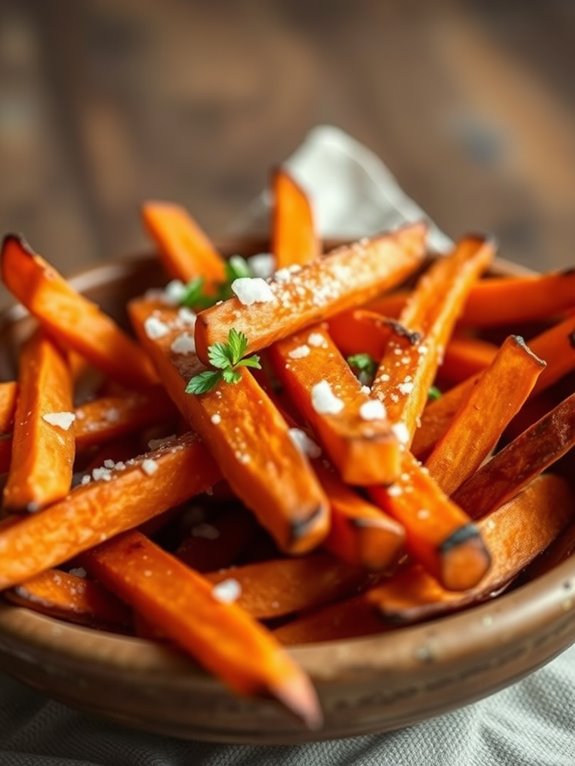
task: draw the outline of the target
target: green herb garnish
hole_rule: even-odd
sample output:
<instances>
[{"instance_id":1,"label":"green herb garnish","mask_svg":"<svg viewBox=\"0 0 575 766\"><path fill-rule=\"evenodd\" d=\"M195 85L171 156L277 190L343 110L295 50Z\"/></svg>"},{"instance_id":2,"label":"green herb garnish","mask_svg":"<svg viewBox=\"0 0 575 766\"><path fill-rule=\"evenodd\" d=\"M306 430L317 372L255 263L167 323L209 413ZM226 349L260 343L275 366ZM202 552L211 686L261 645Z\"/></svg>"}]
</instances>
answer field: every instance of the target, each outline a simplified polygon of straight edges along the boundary
<instances>
[{"instance_id":1,"label":"green herb garnish","mask_svg":"<svg viewBox=\"0 0 575 766\"><path fill-rule=\"evenodd\" d=\"M207 294L204 277L193 278L186 286L186 290L180 304L195 310L202 310L211 307L219 301L226 300L233 295L231 285L235 279L246 277L250 278L254 276L247 260L239 255L233 255L225 262L225 269L226 277L224 282L220 283L215 289Z\"/></svg>"},{"instance_id":2,"label":"green herb garnish","mask_svg":"<svg viewBox=\"0 0 575 766\"><path fill-rule=\"evenodd\" d=\"M431 386L428 391L428 398L433 401L438 400L442 395L442 391L441 393L440 389L435 386Z\"/></svg>"},{"instance_id":3,"label":"green herb garnish","mask_svg":"<svg viewBox=\"0 0 575 766\"><path fill-rule=\"evenodd\" d=\"M377 369L377 363L371 355L366 353L359 353L347 357L347 362L354 370L359 380L362 384L371 386L373 382Z\"/></svg>"},{"instance_id":4,"label":"green herb garnish","mask_svg":"<svg viewBox=\"0 0 575 766\"><path fill-rule=\"evenodd\" d=\"M207 370L191 378L186 387L186 393L198 395L210 391L222 380L227 383L236 384L241 380L241 374L238 368L245 367L261 369L260 360L258 355L242 358L246 351L248 344L248 339L245 334L233 328L229 330L227 342L220 342L210 345L208 349L208 357L211 364L216 370Z\"/></svg>"}]
</instances>

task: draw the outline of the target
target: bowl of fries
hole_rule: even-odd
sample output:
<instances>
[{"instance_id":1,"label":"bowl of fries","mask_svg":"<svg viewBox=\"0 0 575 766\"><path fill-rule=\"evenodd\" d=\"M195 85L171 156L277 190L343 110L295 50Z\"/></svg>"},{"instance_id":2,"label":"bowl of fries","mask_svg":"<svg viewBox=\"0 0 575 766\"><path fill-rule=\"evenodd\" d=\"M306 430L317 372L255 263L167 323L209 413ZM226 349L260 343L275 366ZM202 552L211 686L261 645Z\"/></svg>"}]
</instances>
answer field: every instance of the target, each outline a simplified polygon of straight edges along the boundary
<instances>
[{"instance_id":1,"label":"bowl of fries","mask_svg":"<svg viewBox=\"0 0 575 766\"><path fill-rule=\"evenodd\" d=\"M463 236L445 256L428 256L425 225L417 223L358 242L319 244L306 195L282 169L273 178L274 209L271 240L245 239L215 246L186 212L174 204L146 203L142 215L157 252L99 266L68 281L18 236L5 237L0 264L4 284L22 305L6 311L1 319L0 467L4 480L0 543L0 668L58 700L129 726L184 738L247 743L291 743L398 729L471 702L512 683L551 659L575 640L575 506L571 475L575 427L574 272L536 275L496 259L494 242L478 235Z\"/></svg>"}]
</instances>

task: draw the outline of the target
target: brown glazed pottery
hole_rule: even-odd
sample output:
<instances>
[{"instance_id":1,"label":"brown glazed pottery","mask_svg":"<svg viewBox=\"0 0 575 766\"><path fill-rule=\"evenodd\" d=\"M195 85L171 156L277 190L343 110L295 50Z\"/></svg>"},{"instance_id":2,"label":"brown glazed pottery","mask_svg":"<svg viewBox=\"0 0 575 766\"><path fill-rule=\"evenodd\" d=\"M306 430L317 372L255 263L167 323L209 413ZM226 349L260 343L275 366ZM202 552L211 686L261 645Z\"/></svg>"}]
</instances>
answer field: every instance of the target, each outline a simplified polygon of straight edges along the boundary
<instances>
[{"instance_id":1,"label":"brown glazed pottery","mask_svg":"<svg viewBox=\"0 0 575 766\"><path fill-rule=\"evenodd\" d=\"M14 606L0 605L0 668L43 693L88 713L139 729L177 737L232 743L285 744L387 731L404 727L469 703L505 687L549 661L575 640L575 559L569 560L546 574L492 601L461 613L395 632L360 639L333 641L289 650L316 682L326 720L321 731L307 731L271 700L238 698L177 651L147 641L74 626ZM125 300L165 280L155 259L150 255L103 264L73 279L73 284L125 323ZM20 308L7 311L0 320L0 373L5 380L14 376L15 348L27 322ZM261 252L266 243L248 240L233 243L226 252ZM498 261L495 273L522 273L518 267Z\"/></svg>"}]
</instances>

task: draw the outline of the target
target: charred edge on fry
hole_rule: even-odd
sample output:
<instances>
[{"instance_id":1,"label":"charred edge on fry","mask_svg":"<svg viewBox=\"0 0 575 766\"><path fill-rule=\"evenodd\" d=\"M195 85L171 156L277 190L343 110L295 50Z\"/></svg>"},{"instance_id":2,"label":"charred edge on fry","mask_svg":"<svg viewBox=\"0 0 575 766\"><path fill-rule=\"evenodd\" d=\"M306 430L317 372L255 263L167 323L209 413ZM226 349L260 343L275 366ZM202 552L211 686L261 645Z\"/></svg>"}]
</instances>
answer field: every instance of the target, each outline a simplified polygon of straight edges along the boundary
<instances>
[{"instance_id":1,"label":"charred edge on fry","mask_svg":"<svg viewBox=\"0 0 575 766\"><path fill-rule=\"evenodd\" d=\"M410 331L406 326L394 319L385 318L381 321L385 326L389 327L392 332L398 337L408 341L409 345L414 346L418 345L422 339L422 334L416 331Z\"/></svg>"},{"instance_id":2,"label":"charred edge on fry","mask_svg":"<svg viewBox=\"0 0 575 766\"><path fill-rule=\"evenodd\" d=\"M308 517L292 521L291 528L290 543L295 543L307 534L310 529L312 529L319 518L325 511L324 505L318 505L311 513Z\"/></svg>"},{"instance_id":3,"label":"charred edge on fry","mask_svg":"<svg viewBox=\"0 0 575 766\"><path fill-rule=\"evenodd\" d=\"M440 544L438 550L441 555L446 555L455 548L473 539L481 540L480 532L476 524L472 523L468 523L461 527L460 527Z\"/></svg>"}]
</instances>

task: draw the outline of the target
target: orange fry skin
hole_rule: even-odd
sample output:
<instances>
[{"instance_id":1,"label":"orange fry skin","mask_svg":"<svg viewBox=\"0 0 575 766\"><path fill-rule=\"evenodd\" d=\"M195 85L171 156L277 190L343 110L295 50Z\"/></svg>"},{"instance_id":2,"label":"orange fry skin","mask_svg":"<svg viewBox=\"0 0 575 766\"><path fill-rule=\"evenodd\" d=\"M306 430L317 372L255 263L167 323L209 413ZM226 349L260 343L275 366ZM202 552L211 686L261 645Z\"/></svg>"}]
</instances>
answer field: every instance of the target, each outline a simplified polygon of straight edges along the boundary
<instances>
[{"instance_id":1,"label":"orange fry skin","mask_svg":"<svg viewBox=\"0 0 575 766\"><path fill-rule=\"evenodd\" d=\"M41 332L36 332L21 348L19 364L18 392L9 472L4 491L4 507L14 512L37 510L65 496L71 487L75 449L74 435L72 424L67 428L47 422L46 418L56 413L73 413L72 400L72 381L70 371L63 356L54 343Z\"/></svg>"},{"instance_id":2,"label":"orange fry skin","mask_svg":"<svg viewBox=\"0 0 575 766\"><path fill-rule=\"evenodd\" d=\"M311 727L317 727L321 721L321 714L316 695L309 679L271 635L238 606L232 603L223 603L215 597L211 583L139 533L131 532L98 547L85 555L84 562L88 570L153 624L160 626L165 635L192 655L204 666L240 694L272 694Z\"/></svg>"},{"instance_id":3,"label":"orange fry skin","mask_svg":"<svg viewBox=\"0 0 575 766\"><path fill-rule=\"evenodd\" d=\"M466 510L474 518L481 517L506 502L519 492L526 484L565 454L575 445L575 394L572 394L506 446L463 483L453 496L453 500Z\"/></svg>"},{"instance_id":4,"label":"orange fry skin","mask_svg":"<svg viewBox=\"0 0 575 766\"><path fill-rule=\"evenodd\" d=\"M340 559L350 564L363 567L371 571L381 571L395 564L403 551L405 538L405 534L402 526L371 503L355 492L342 481L336 472L325 466L322 460L315 460L314 469L329 500L331 512L331 522L330 531L324 543L325 548Z\"/></svg>"},{"instance_id":5,"label":"orange fry skin","mask_svg":"<svg viewBox=\"0 0 575 766\"><path fill-rule=\"evenodd\" d=\"M409 452L405 452L401 473L397 481L389 487L370 487L369 493L375 502L405 527L407 551L436 579L448 590L465 590L477 584L489 569L490 555L476 526L462 509L453 503L430 476L426 469L422 468Z\"/></svg>"},{"instance_id":6,"label":"orange fry skin","mask_svg":"<svg viewBox=\"0 0 575 766\"><path fill-rule=\"evenodd\" d=\"M22 239L12 234L4 239L1 256L1 270L3 282L10 291L40 323L45 330L64 346L75 351L116 380L131 388L144 388L157 381L151 365L138 345L125 334L111 318L106 315L94 304L78 293L43 259L32 251Z\"/></svg>"},{"instance_id":7,"label":"orange fry skin","mask_svg":"<svg viewBox=\"0 0 575 766\"><path fill-rule=\"evenodd\" d=\"M182 329L174 329L177 313L175 309L158 307L144 299L130 302L129 312L137 334L154 363L170 396L186 420L201 436L221 467L227 481L240 498L272 535L282 550L293 553L303 553L318 545L328 532L329 518L327 501L305 457L291 441L287 425L269 398L246 368L241 368L241 380L236 384L221 383L210 391L198 396L184 393L188 380L205 369L194 353L178 354L171 351L171 345ZM146 321L152 313L169 328L164 337L152 339L146 333Z\"/></svg>"},{"instance_id":8,"label":"orange fry skin","mask_svg":"<svg viewBox=\"0 0 575 766\"><path fill-rule=\"evenodd\" d=\"M515 277L493 277L480 280L471 289L458 322L468 327L485 328L504 326L512 326L527 322L549 319L575 307L575 269L570 269L561 272L527 275ZM377 299L370 304L369 308L383 315L393 317L399 316L410 296L409 291L403 290Z\"/></svg>"},{"instance_id":9,"label":"orange fry skin","mask_svg":"<svg viewBox=\"0 0 575 766\"><path fill-rule=\"evenodd\" d=\"M368 636L389 632L390 626L383 621L374 608L362 594L323 607L297 617L273 631L274 635L282 644L290 645L314 643Z\"/></svg>"},{"instance_id":10,"label":"orange fry skin","mask_svg":"<svg viewBox=\"0 0 575 766\"><path fill-rule=\"evenodd\" d=\"M365 594L366 601L376 607L384 619L404 623L435 617L488 597L505 586L555 540L573 517L573 494L565 481L553 475L544 475L536 479L515 498L477 523L481 533L492 554L492 564L490 570L478 585L462 593L456 593L446 590L417 564L411 564L399 571L390 579Z\"/></svg>"},{"instance_id":11,"label":"orange fry skin","mask_svg":"<svg viewBox=\"0 0 575 766\"><path fill-rule=\"evenodd\" d=\"M389 342L393 341L401 345L416 345L421 339L419 333L411 333L397 321L365 309L354 309L331 318L328 325L330 335L342 354L347 357L358 353L366 353L376 360L382 357Z\"/></svg>"},{"instance_id":12,"label":"orange fry skin","mask_svg":"<svg viewBox=\"0 0 575 766\"><path fill-rule=\"evenodd\" d=\"M439 377L442 382L452 385L459 383L474 375L480 373L489 366L497 352L497 346L479 338L456 336L451 338L445 350L444 358L439 371Z\"/></svg>"},{"instance_id":13,"label":"orange fry skin","mask_svg":"<svg viewBox=\"0 0 575 766\"><path fill-rule=\"evenodd\" d=\"M5 434L12 430L17 396L17 384L14 380L0 383L0 434Z\"/></svg>"},{"instance_id":14,"label":"orange fry skin","mask_svg":"<svg viewBox=\"0 0 575 766\"><path fill-rule=\"evenodd\" d=\"M175 423L177 418L177 410L160 386L137 392L128 392L121 396L112 396L95 399L76 408L76 420L74 424L74 433L77 449L83 449L135 433L150 426L162 423Z\"/></svg>"},{"instance_id":15,"label":"orange fry skin","mask_svg":"<svg viewBox=\"0 0 575 766\"><path fill-rule=\"evenodd\" d=\"M269 351L276 372L299 411L310 424L332 461L338 468L345 482L358 485L388 483L394 480L400 469L400 447L385 416L373 419L362 418L362 409L371 399L361 388L354 374L335 346L324 326L317 325L275 344ZM327 384L341 404L341 411L331 413L318 412L318 408L314 403L315 387Z\"/></svg>"},{"instance_id":16,"label":"orange fry skin","mask_svg":"<svg viewBox=\"0 0 575 766\"><path fill-rule=\"evenodd\" d=\"M450 495L470 476L474 473L496 445L505 428L522 406L533 389L539 376L545 368L545 363L533 354L519 336L509 336L498 350L492 363L485 371L456 414L447 431L437 443L426 462L426 467L445 492Z\"/></svg>"},{"instance_id":17,"label":"orange fry skin","mask_svg":"<svg viewBox=\"0 0 575 766\"><path fill-rule=\"evenodd\" d=\"M420 280L410 299L400 314L399 322L410 330L420 332L423 340L417 346L404 348L394 343L389 344L379 366L372 388L373 395L381 399L385 405L391 422L405 425L411 441L416 428L416 424L427 402L428 392L436 373L445 346L451 334L466 297L473 284L492 261L495 251L493 242L477 237L467 237L459 242L451 254L434 262Z\"/></svg>"},{"instance_id":18,"label":"orange fry skin","mask_svg":"<svg viewBox=\"0 0 575 766\"><path fill-rule=\"evenodd\" d=\"M0 527L0 590L22 583L43 571L72 558L106 539L137 526L209 488L220 478L219 471L202 444L193 435L185 435L118 471L107 481L103 479L75 488L68 497L38 513L29 515L13 524ZM142 469L144 459L154 461L150 468L155 472L151 476Z\"/></svg>"},{"instance_id":19,"label":"orange fry skin","mask_svg":"<svg viewBox=\"0 0 575 766\"><path fill-rule=\"evenodd\" d=\"M58 619L94 627L104 627L120 629L128 626L131 620L130 612L118 599L95 582L64 571L49 569L4 594L9 601Z\"/></svg>"},{"instance_id":20,"label":"orange fry skin","mask_svg":"<svg viewBox=\"0 0 575 766\"><path fill-rule=\"evenodd\" d=\"M354 592L367 582L366 570L348 565L325 553L314 553L305 557L277 559L241 565L205 575L207 580L215 585L231 579L240 585L240 594L236 602L253 617L259 619L271 619L319 606Z\"/></svg>"},{"instance_id":21,"label":"orange fry skin","mask_svg":"<svg viewBox=\"0 0 575 766\"><path fill-rule=\"evenodd\" d=\"M143 205L141 211L144 225L157 246L161 261L169 275L186 283L197 277L203 277L209 286L225 281L226 276L224 260L197 223L183 207L165 202L149 201Z\"/></svg>"},{"instance_id":22,"label":"orange fry skin","mask_svg":"<svg viewBox=\"0 0 575 766\"><path fill-rule=\"evenodd\" d=\"M274 200L272 218L272 251L275 256L277 270L296 264L303 265L312 261L319 257L321 250L314 223L311 202L302 188L285 168L279 168L272 175L272 192Z\"/></svg>"},{"instance_id":23,"label":"orange fry skin","mask_svg":"<svg viewBox=\"0 0 575 766\"><path fill-rule=\"evenodd\" d=\"M235 297L199 313L195 334L198 357L207 364L209 346L217 342L225 342L232 327L244 333L248 339L247 354L266 347L310 325L365 302L384 290L398 284L420 265L424 254L426 227L422 224L414 224L390 233L340 248L288 274L285 280L277 275L270 285L273 300L244 305Z\"/></svg>"}]
</instances>

